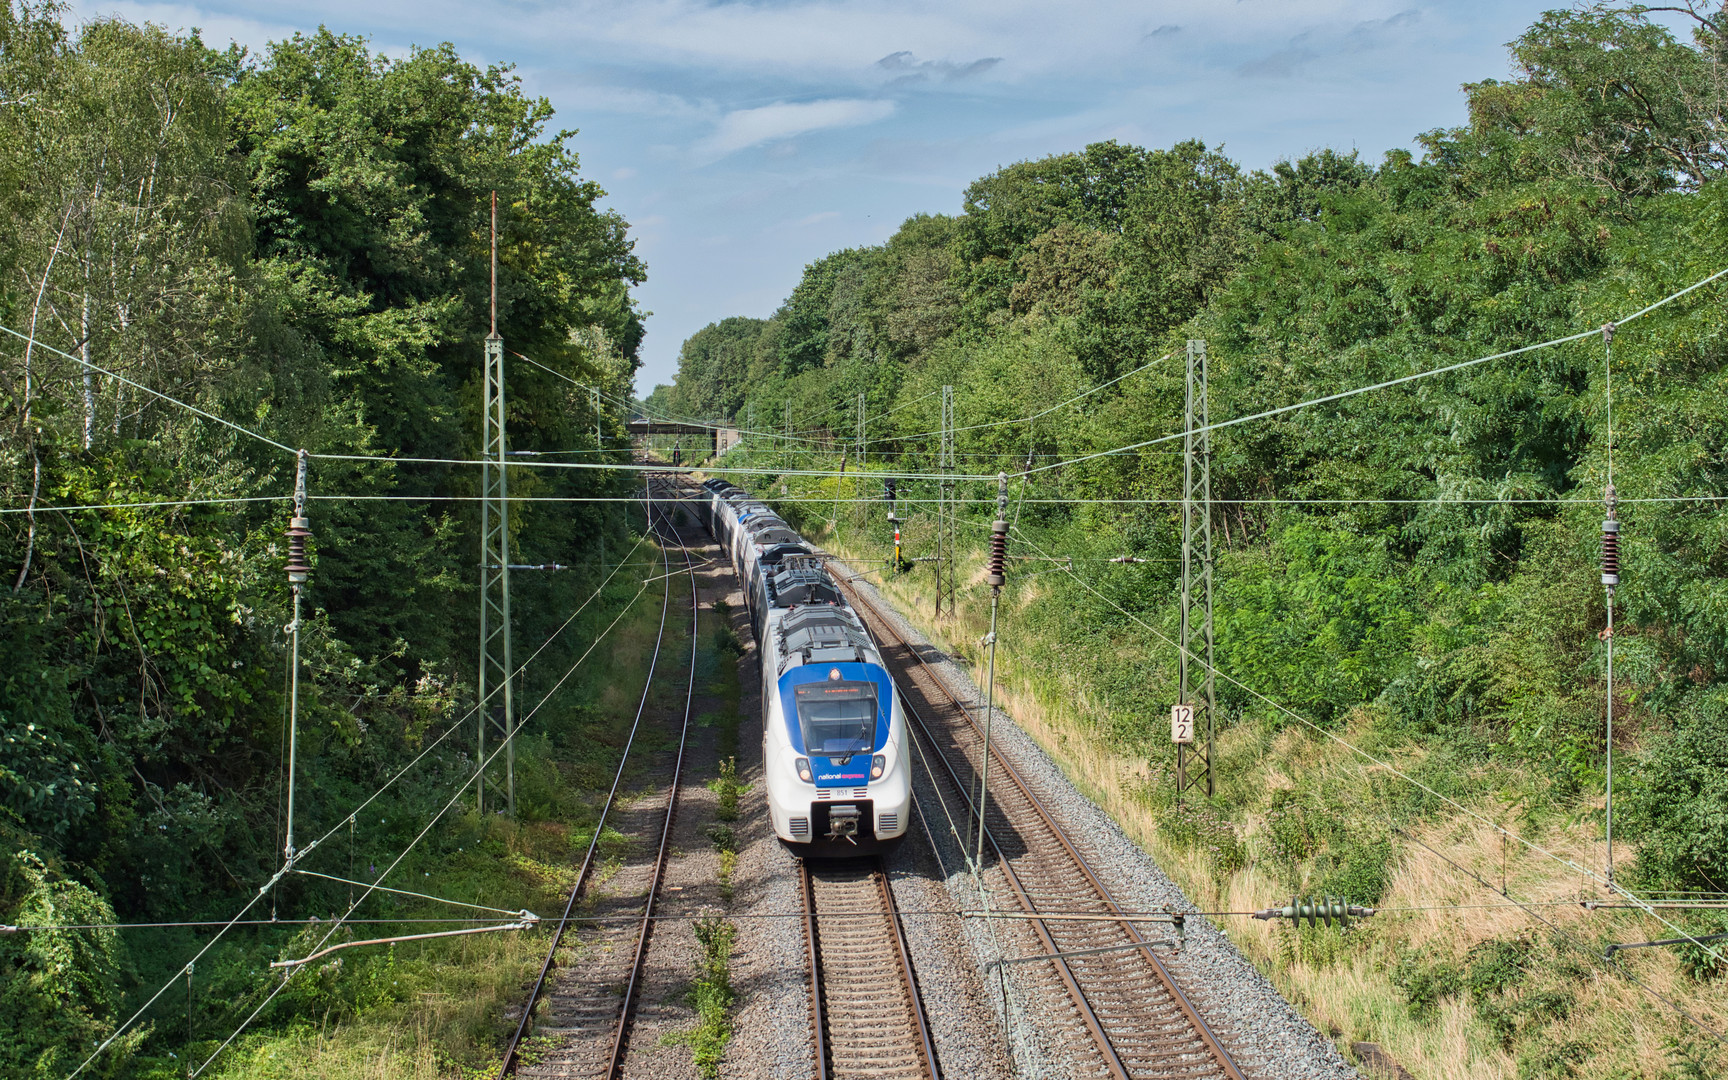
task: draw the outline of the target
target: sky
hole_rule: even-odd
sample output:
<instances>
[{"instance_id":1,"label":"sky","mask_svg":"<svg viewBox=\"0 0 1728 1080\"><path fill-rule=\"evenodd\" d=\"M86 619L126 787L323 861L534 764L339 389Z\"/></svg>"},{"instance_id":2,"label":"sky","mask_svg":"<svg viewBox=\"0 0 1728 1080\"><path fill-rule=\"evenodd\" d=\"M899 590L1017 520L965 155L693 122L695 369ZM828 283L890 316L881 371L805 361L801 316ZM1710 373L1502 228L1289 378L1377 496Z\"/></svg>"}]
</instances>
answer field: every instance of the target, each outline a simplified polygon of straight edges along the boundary
<instances>
[{"instance_id":1,"label":"sky","mask_svg":"<svg viewBox=\"0 0 1728 1080\"><path fill-rule=\"evenodd\" d=\"M199 28L212 46L234 40L253 49L317 26L365 37L391 56L448 41L473 63L514 63L528 93L548 97L558 114L553 126L580 129L573 142L585 173L609 192L604 204L625 216L649 276L636 295L649 316L638 392L671 380L682 341L706 324L731 315L769 316L792 290L806 264L836 249L880 243L913 213L958 213L967 183L1006 165L1113 139L1153 148L1196 137L1254 169L1325 147L1358 151L1371 162L1426 130L1463 122L1462 82L1509 75L1506 44L1556 0L1102 0L1062 3L1021 0L503 0L308 0L293 4L232 0L167 3L76 0L75 19L115 15L176 30Z\"/></svg>"}]
</instances>

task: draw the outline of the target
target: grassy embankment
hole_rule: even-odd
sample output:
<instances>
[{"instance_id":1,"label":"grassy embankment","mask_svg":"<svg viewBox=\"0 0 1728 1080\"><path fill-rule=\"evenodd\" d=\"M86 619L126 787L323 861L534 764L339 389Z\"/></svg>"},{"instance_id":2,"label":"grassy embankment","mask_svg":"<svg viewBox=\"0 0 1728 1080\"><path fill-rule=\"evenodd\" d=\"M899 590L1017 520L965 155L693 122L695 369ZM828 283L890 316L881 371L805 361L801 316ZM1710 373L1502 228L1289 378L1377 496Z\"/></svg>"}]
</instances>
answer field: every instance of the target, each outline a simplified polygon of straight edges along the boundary
<instances>
[{"instance_id":1,"label":"grassy embankment","mask_svg":"<svg viewBox=\"0 0 1728 1080\"><path fill-rule=\"evenodd\" d=\"M1074 645L1026 615L1048 591L1048 577L1011 591L1002 607L996 700L1182 887L1201 910L1243 912L1286 903L1292 895L1337 888L1387 909L1348 933L1226 916L1217 922L1303 1013L1346 1052L1355 1041L1376 1042L1423 1080L1702 1077L1721 1064L1705 1037L1600 959L1607 944L1672 936L1659 922L1622 911L1586 913L1576 901L1603 895L1564 865L1506 840L1500 833L1311 729L1252 707L1219 733L1217 799L1175 808L1170 747L1157 741L1163 719L1121 716L1087 679L1095 665L1074 663ZM1601 800L1567 793L1506 757L1404 738L1364 706L1347 716L1333 733L1503 827L1583 866L1602 866ZM871 578L919 628L982 677L988 600L976 551L961 570L961 614L933 623L934 585L929 569ZM1725 1010L1719 984L1692 978L1672 951L1652 949L1622 960L1636 977L1695 1016L1720 1025ZM881 563L888 550L886 526L844 520L837 538L818 514L803 514L804 526L860 569ZM1109 662L1155 672L1172 665L1149 662L1164 647L1151 634L1113 638ZM1533 916L1501 896L1502 889L1540 914Z\"/></svg>"},{"instance_id":2,"label":"grassy embankment","mask_svg":"<svg viewBox=\"0 0 1728 1080\"><path fill-rule=\"evenodd\" d=\"M517 754L519 819L467 814L446 819L390 879L401 888L512 910L526 908L542 916L542 929L352 950L297 978L257 1026L228 1051L212 1074L227 1080L274 1080L301 1077L335 1080L479 1078L494 1074L508 1019L543 957L550 923L560 911L592 832L641 692L641 680L619 674L645 671L659 622L660 590L651 585L539 716ZM638 577L627 570L609 588L604 602L567 631L593 639L637 592ZM402 897L381 905L393 918L448 917L463 911ZM664 733L644 726L632 757L641 762L670 745ZM675 618L667 621L668 656L675 656L688 631ZM609 830L600 848L609 865L615 868L624 840ZM356 938L420 932L423 926L357 928ZM184 1063L164 1058L145 1076L184 1076ZM563 672L529 686L530 704ZM189 1047L198 1061L216 1046L209 1040ZM653 548L643 545L634 561L653 559ZM561 963L580 962L573 949L564 949ZM356 917L379 916L363 907Z\"/></svg>"}]
</instances>

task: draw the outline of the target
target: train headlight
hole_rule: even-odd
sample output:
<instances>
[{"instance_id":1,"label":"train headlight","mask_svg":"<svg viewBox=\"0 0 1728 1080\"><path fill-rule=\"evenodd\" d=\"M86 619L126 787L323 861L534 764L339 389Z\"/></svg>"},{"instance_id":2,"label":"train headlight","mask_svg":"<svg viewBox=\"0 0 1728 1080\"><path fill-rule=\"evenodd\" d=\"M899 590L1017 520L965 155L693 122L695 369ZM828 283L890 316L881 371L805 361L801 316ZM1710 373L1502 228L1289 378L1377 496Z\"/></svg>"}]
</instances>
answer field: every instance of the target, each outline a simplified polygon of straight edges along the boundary
<instances>
[{"instance_id":1,"label":"train headlight","mask_svg":"<svg viewBox=\"0 0 1728 1080\"><path fill-rule=\"evenodd\" d=\"M884 755L875 755L872 759L870 776L872 780L876 780L881 779L885 771L886 765L886 759Z\"/></svg>"},{"instance_id":2,"label":"train headlight","mask_svg":"<svg viewBox=\"0 0 1728 1080\"><path fill-rule=\"evenodd\" d=\"M813 775L809 760L803 757L798 757L795 762L796 769L801 780L807 783L813 782Z\"/></svg>"}]
</instances>

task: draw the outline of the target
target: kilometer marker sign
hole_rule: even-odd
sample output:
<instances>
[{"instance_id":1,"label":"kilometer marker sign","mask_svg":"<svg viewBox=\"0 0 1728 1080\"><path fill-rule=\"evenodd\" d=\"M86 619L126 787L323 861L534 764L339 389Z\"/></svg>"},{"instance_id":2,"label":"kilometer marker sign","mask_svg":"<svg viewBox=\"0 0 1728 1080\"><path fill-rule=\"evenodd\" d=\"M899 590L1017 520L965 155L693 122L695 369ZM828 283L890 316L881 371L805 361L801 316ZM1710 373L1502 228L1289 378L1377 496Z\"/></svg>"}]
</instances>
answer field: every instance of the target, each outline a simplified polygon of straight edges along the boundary
<instances>
[{"instance_id":1,"label":"kilometer marker sign","mask_svg":"<svg viewBox=\"0 0 1728 1080\"><path fill-rule=\"evenodd\" d=\"M1171 737L1173 742L1180 744L1192 743L1194 736L1194 707L1190 704L1175 704L1171 711Z\"/></svg>"}]
</instances>

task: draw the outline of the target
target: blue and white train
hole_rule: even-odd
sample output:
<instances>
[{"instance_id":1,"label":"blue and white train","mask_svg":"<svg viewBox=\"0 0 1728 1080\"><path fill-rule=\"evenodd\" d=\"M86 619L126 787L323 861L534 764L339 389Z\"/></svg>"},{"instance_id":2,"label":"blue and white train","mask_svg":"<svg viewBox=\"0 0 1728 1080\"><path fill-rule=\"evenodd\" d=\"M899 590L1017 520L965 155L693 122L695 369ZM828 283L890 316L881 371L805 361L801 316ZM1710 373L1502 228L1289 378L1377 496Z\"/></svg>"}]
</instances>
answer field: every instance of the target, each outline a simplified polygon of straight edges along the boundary
<instances>
[{"instance_id":1,"label":"blue and white train","mask_svg":"<svg viewBox=\"0 0 1728 1080\"><path fill-rule=\"evenodd\" d=\"M874 641L810 546L783 519L744 490L722 480L708 480L700 507L705 524L728 554L741 583L761 659L765 787L775 835L798 855L827 857L863 855L891 848L903 838L909 823L911 795L906 719Z\"/></svg>"}]
</instances>

